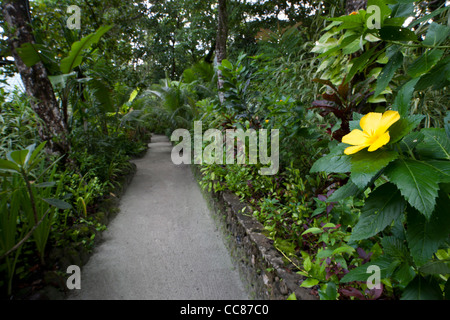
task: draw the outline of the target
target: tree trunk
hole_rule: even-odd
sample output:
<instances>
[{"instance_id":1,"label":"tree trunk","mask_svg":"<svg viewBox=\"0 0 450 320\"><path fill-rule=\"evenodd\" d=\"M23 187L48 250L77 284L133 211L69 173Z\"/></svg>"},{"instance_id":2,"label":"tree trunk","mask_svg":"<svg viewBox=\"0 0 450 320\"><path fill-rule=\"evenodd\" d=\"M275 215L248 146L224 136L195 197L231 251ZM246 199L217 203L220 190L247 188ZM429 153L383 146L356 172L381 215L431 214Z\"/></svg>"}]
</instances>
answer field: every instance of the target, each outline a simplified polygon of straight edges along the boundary
<instances>
[{"instance_id":1,"label":"tree trunk","mask_svg":"<svg viewBox=\"0 0 450 320\"><path fill-rule=\"evenodd\" d=\"M227 9L226 5L228 0L218 0L218 24L216 42L216 54L215 61L217 65L220 65L223 60L227 58L227 51L226 46L228 34L228 20ZM218 72L218 87L220 91L223 85L223 81L220 70ZM223 93L219 92L219 97L222 103L223 101Z\"/></svg>"},{"instance_id":2,"label":"tree trunk","mask_svg":"<svg viewBox=\"0 0 450 320\"><path fill-rule=\"evenodd\" d=\"M20 74L26 90L27 95L32 98L30 102L32 108L43 121L43 125L39 130L39 134L42 140L48 141L47 146L51 152L57 152L65 155L69 150L69 144L67 138L67 126L60 111L58 102L55 96L52 85L48 77L47 72L42 62L39 62L31 67L27 67L22 60L16 50L26 43L35 43L30 23L29 0L6 0L2 5L2 9L3 15L8 27L8 42L11 49L15 64Z\"/></svg>"},{"instance_id":3,"label":"tree trunk","mask_svg":"<svg viewBox=\"0 0 450 320\"><path fill-rule=\"evenodd\" d=\"M356 12L361 9L366 9L367 4L367 0L347 0L346 3L346 13L347 15L353 12Z\"/></svg>"}]
</instances>

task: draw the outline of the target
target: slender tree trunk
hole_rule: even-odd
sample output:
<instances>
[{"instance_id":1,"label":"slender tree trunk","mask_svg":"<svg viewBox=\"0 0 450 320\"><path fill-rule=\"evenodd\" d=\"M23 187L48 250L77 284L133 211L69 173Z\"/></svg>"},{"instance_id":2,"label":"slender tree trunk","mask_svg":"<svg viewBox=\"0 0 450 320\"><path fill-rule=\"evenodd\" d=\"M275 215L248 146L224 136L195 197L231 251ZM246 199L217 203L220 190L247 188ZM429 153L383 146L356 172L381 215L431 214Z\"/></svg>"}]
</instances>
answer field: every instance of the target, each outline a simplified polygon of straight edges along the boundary
<instances>
[{"instance_id":1,"label":"slender tree trunk","mask_svg":"<svg viewBox=\"0 0 450 320\"><path fill-rule=\"evenodd\" d=\"M227 4L227 0L218 0L218 24L216 42L216 54L215 61L217 65L221 64L222 60L226 59L227 55L227 48L226 48L228 33L228 25ZM220 70L218 72L218 88L221 89L223 85L223 81ZM223 94L219 91L219 96L222 103L223 101Z\"/></svg>"},{"instance_id":2,"label":"slender tree trunk","mask_svg":"<svg viewBox=\"0 0 450 320\"><path fill-rule=\"evenodd\" d=\"M8 42L12 52L17 69L20 74L26 90L27 95L31 97L31 107L43 121L44 125L39 130L39 134L42 140L48 141L47 145L50 151L65 154L69 151L69 144L67 138L67 126L60 111L58 102L55 96L52 85L48 77L47 72L42 62L40 62L31 67L27 67L17 53L17 49L26 43L35 43L30 23L29 0L5 0L2 5L2 9L3 15L8 27Z\"/></svg>"}]
</instances>

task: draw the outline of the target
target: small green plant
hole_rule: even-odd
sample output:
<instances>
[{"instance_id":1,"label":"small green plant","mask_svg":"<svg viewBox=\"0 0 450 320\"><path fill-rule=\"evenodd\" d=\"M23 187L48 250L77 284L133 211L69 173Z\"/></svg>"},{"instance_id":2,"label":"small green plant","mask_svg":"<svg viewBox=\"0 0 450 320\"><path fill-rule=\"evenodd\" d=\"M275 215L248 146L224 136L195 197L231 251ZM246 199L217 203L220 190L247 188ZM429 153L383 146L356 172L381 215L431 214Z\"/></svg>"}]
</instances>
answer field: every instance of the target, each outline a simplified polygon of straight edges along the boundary
<instances>
[{"instance_id":1,"label":"small green plant","mask_svg":"<svg viewBox=\"0 0 450 320\"><path fill-rule=\"evenodd\" d=\"M17 261L22 246L32 235L42 263L44 264L44 254L54 214L57 209L69 209L71 205L64 201L51 197L53 193L49 189L57 184L57 189L61 189L63 185L51 180L55 173L55 168L56 161L46 168L42 165L44 158L41 152L45 145L44 141L39 146L31 145L24 149L8 152L7 159L0 159L0 170L3 174L2 192L5 196L0 203L2 210L2 216L0 220L1 252L0 259L6 258L8 278L8 294L11 294L12 282ZM45 173L53 167L48 181L41 181Z\"/></svg>"}]
</instances>

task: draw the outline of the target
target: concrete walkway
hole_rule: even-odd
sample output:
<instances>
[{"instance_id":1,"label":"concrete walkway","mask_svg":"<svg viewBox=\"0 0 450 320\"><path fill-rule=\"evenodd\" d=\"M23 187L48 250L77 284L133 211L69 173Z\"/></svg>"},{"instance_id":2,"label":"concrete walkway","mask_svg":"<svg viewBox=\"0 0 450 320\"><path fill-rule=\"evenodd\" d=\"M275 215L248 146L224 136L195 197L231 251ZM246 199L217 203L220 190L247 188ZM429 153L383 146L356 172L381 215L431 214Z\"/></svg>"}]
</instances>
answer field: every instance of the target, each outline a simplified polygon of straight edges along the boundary
<instances>
[{"instance_id":1,"label":"concrete walkway","mask_svg":"<svg viewBox=\"0 0 450 320\"><path fill-rule=\"evenodd\" d=\"M204 199L188 165L173 165L170 156L172 147L167 136L154 135L148 151L145 157L134 161L137 166L137 173L120 202L120 213L109 223L108 228L104 233L103 241L95 250L89 261L81 270L81 290L73 290L68 299L149 299L153 300L194 299L237 299L249 299L238 273L233 267L231 259Z\"/></svg>"}]
</instances>

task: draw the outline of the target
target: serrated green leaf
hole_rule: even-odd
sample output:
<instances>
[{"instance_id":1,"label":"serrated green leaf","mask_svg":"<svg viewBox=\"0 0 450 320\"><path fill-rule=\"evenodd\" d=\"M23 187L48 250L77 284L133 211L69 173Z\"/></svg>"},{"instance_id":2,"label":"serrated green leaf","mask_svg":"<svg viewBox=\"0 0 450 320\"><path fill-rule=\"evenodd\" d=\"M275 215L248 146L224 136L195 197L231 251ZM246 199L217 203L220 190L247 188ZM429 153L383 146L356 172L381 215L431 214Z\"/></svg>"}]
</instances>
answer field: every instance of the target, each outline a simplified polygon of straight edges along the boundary
<instances>
[{"instance_id":1,"label":"serrated green leaf","mask_svg":"<svg viewBox=\"0 0 450 320\"><path fill-rule=\"evenodd\" d=\"M419 126L421 122L425 117L424 115L412 115L401 118L389 128L390 139L389 143L391 144L395 143L399 141L413 130Z\"/></svg>"},{"instance_id":2,"label":"serrated green leaf","mask_svg":"<svg viewBox=\"0 0 450 320\"><path fill-rule=\"evenodd\" d=\"M398 111L402 119L408 116L409 116L409 111L414 89L416 85L420 78L416 78L409 81L403 85L402 86L398 92L395 98L394 102L392 106L392 110Z\"/></svg>"},{"instance_id":3,"label":"serrated green leaf","mask_svg":"<svg viewBox=\"0 0 450 320\"><path fill-rule=\"evenodd\" d=\"M396 186L390 183L387 183L380 186L370 193L361 212L361 214L358 222L353 229L350 239L353 240L361 240L369 238L384 230L387 226L392 224L393 221L398 219L403 214L406 203Z\"/></svg>"},{"instance_id":4,"label":"serrated green leaf","mask_svg":"<svg viewBox=\"0 0 450 320\"><path fill-rule=\"evenodd\" d=\"M430 160L423 163L430 166L434 168L439 174L440 175L440 179L439 180L443 183L450 183L450 164L448 161L442 160Z\"/></svg>"},{"instance_id":5,"label":"serrated green leaf","mask_svg":"<svg viewBox=\"0 0 450 320\"><path fill-rule=\"evenodd\" d=\"M430 46L436 46L438 45L448 37L450 33L450 27L433 22L428 26L428 28L425 39L422 43L425 45Z\"/></svg>"},{"instance_id":6,"label":"serrated green leaf","mask_svg":"<svg viewBox=\"0 0 450 320\"><path fill-rule=\"evenodd\" d=\"M433 277L425 278L420 275L417 275L408 285L405 289L401 297L401 300L443 300L443 294L436 280L435 281Z\"/></svg>"},{"instance_id":7,"label":"serrated green leaf","mask_svg":"<svg viewBox=\"0 0 450 320\"><path fill-rule=\"evenodd\" d=\"M423 265L432 258L432 256L438 249L441 244L447 239L450 232L450 216L448 213L448 209L450 205L450 201L447 194L441 191L437 202L436 209L429 220L428 220L413 208L408 208L407 219L407 226L406 236L411 255L418 266Z\"/></svg>"},{"instance_id":8,"label":"serrated green leaf","mask_svg":"<svg viewBox=\"0 0 450 320\"><path fill-rule=\"evenodd\" d=\"M366 150L362 150L355 154L350 156L351 160L351 176L352 182L360 188L364 188L379 171L384 168L392 161L398 158L398 153L395 151L385 149L381 149L373 152L370 152Z\"/></svg>"},{"instance_id":9,"label":"serrated green leaf","mask_svg":"<svg viewBox=\"0 0 450 320\"><path fill-rule=\"evenodd\" d=\"M402 65L403 61L403 55L401 51L399 50L390 58L388 62L383 68L377 79L376 88L374 93L374 97L378 96L382 91L384 91L389 84L394 75L396 70Z\"/></svg>"},{"instance_id":10,"label":"serrated green leaf","mask_svg":"<svg viewBox=\"0 0 450 320\"><path fill-rule=\"evenodd\" d=\"M428 218L430 217L434 209L436 202L436 198L438 194L439 174L436 170L425 164L420 161L407 159L397 159L386 168L385 174L390 180L393 183L397 186L401 193L410 204Z\"/></svg>"},{"instance_id":11,"label":"serrated green leaf","mask_svg":"<svg viewBox=\"0 0 450 320\"><path fill-rule=\"evenodd\" d=\"M407 70L407 72L412 78L416 78L422 75L430 70L440 59L444 53L444 50L433 49L435 50L428 51L423 54L410 64Z\"/></svg>"},{"instance_id":12,"label":"serrated green leaf","mask_svg":"<svg viewBox=\"0 0 450 320\"><path fill-rule=\"evenodd\" d=\"M449 260L445 261L439 260L436 260L428 262L419 268L419 271L426 274L441 274L443 275L450 274L450 262Z\"/></svg>"},{"instance_id":13,"label":"serrated green leaf","mask_svg":"<svg viewBox=\"0 0 450 320\"><path fill-rule=\"evenodd\" d=\"M371 272L367 272L368 266L375 265L379 267L381 275L380 274L381 279L388 277L390 275L390 271L392 267L393 262L391 258L387 257L382 257L372 261L371 261L363 265L359 266L352 270L343 277L340 281L342 283L357 281L366 282L372 274ZM397 264L399 262L394 262Z\"/></svg>"},{"instance_id":14,"label":"serrated green leaf","mask_svg":"<svg viewBox=\"0 0 450 320\"><path fill-rule=\"evenodd\" d=\"M439 159L443 159L450 160L450 140L447 136L444 129L440 128L425 128L420 131L424 136L423 141L417 145L416 150L423 156L428 158Z\"/></svg>"},{"instance_id":15,"label":"serrated green leaf","mask_svg":"<svg viewBox=\"0 0 450 320\"><path fill-rule=\"evenodd\" d=\"M329 202L333 202L342 200L351 196L355 196L361 192L361 189L355 184L350 180L346 184L338 189L327 199Z\"/></svg>"}]
</instances>

